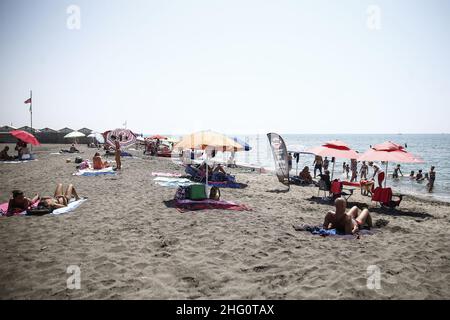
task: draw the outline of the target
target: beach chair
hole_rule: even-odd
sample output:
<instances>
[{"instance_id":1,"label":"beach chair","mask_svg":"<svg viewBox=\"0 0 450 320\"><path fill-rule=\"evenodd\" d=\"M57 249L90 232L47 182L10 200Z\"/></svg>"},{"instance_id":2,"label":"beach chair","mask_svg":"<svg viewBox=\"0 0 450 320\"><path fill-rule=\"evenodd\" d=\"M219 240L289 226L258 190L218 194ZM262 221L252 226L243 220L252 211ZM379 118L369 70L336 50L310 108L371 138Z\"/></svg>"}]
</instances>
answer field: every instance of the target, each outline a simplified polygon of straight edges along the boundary
<instances>
[{"instance_id":1,"label":"beach chair","mask_svg":"<svg viewBox=\"0 0 450 320\"><path fill-rule=\"evenodd\" d=\"M332 194L333 199L335 199L341 197L345 198L346 202L353 194L353 189L344 189L343 186L342 182L336 179L333 182L332 180L330 191Z\"/></svg>"},{"instance_id":2,"label":"beach chair","mask_svg":"<svg viewBox=\"0 0 450 320\"><path fill-rule=\"evenodd\" d=\"M394 208L399 206L402 200L404 195L402 194L393 194L393 193L391 188L384 188L378 187L373 190L372 197L372 201L375 202L379 203L382 207ZM394 197L398 198L395 200L393 200L393 196Z\"/></svg>"},{"instance_id":3,"label":"beach chair","mask_svg":"<svg viewBox=\"0 0 450 320\"><path fill-rule=\"evenodd\" d=\"M321 179L321 180L318 181L318 196L319 196L321 191L325 192L324 193L324 197L322 198L326 198L329 193L330 193L330 189L326 182L326 181Z\"/></svg>"}]
</instances>

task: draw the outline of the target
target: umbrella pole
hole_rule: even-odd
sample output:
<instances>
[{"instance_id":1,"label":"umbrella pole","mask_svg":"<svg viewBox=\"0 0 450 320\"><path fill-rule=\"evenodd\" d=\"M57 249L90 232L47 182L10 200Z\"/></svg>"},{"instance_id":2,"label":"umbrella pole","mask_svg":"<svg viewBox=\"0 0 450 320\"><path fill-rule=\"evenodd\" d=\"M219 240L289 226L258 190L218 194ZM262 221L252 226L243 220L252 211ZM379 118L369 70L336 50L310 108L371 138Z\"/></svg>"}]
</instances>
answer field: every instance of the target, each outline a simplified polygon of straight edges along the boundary
<instances>
[{"instance_id":1,"label":"umbrella pole","mask_svg":"<svg viewBox=\"0 0 450 320\"><path fill-rule=\"evenodd\" d=\"M206 176L205 191L205 192L208 197L208 164L207 162L208 158L208 154L206 151L205 169L206 167Z\"/></svg>"},{"instance_id":2,"label":"umbrella pole","mask_svg":"<svg viewBox=\"0 0 450 320\"><path fill-rule=\"evenodd\" d=\"M335 166L335 161L334 159L332 168L331 179L329 180L333 181L334 170Z\"/></svg>"},{"instance_id":3,"label":"umbrella pole","mask_svg":"<svg viewBox=\"0 0 450 320\"><path fill-rule=\"evenodd\" d=\"M385 180L384 187L386 188L388 173L388 161L386 161L386 165Z\"/></svg>"}]
</instances>

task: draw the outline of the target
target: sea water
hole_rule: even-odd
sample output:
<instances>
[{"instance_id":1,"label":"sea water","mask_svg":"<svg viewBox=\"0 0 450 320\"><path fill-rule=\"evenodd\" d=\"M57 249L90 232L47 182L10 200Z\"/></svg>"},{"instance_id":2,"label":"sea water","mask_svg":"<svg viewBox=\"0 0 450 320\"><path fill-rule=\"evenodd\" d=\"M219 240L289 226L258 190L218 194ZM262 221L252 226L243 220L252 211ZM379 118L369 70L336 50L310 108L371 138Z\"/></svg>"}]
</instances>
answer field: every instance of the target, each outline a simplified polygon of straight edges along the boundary
<instances>
[{"instance_id":1,"label":"sea water","mask_svg":"<svg viewBox=\"0 0 450 320\"><path fill-rule=\"evenodd\" d=\"M404 176L397 179L392 179L391 175L397 163L388 163L388 175L387 186L391 186L394 190L403 193L450 202L450 134L341 134L329 135L281 134L289 151L304 151L311 147L322 145L325 141L336 140L341 140L354 150L363 153L372 146L387 141L391 141L403 146L407 146L406 150L423 159L425 163L415 164L400 163ZM237 138L250 144L252 150L245 152L237 152L235 158L237 162L252 164L258 166L274 169L274 161L266 134L258 134L254 135L236 135ZM420 168L424 174L429 171L432 165L436 167L436 179L434 189L430 194L427 189L427 180L420 182L409 179L410 171L414 170L416 175ZM304 166L309 166L312 174L314 156L301 154L297 170L297 165L294 158L292 168L291 175L301 171ZM345 179L342 167L343 162L350 162L346 159L336 159L334 177ZM226 159L229 155L226 153L217 155L218 158ZM371 177L372 172L370 168L368 177ZM358 172L362 165L358 162ZM385 165L381 166L385 171ZM331 162L329 168L331 172Z\"/></svg>"}]
</instances>

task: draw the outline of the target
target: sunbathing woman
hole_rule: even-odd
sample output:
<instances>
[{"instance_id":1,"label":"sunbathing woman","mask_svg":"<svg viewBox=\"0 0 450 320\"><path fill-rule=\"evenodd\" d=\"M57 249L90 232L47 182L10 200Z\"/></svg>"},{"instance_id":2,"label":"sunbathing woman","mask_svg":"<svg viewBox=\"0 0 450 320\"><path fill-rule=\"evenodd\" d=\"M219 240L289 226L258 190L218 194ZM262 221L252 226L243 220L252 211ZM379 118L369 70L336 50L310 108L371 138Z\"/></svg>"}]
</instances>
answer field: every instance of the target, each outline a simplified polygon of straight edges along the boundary
<instances>
[{"instance_id":1,"label":"sunbathing woman","mask_svg":"<svg viewBox=\"0 0 450 320\"><path fill-rule=\"evenodd\" d=\"M97 152L96 152L93 158L93 168L94 170L98 170L106 168L110 166L107 161L103 161L99 153Z\"/></svg>"},{"instance_id":2,"label":"sunbathing woman","mask_svg":"<svg viewBox=\"0 0 450 320\"><path fill-rule=\"evenodd\" d=\"M62 208L67 206L72 197L76 200L80 199L75 189L70 183L63 195L63 185L58 183L53 197L41 197L38 206L42 206L47 208L54 209Z\"/></svg>"},{"instance_id":3,"label":"sunbathing woman","mask_svg":"<svg viewBox=\"0 0 450 320\"><path fill-rule=\"evenodd\" d=\"M13 214L18 212L22 212L30 208L32 204L33 204L39 199L39 195L36 195L33 199L29 199L25 197L24 198L24 193L20 190L13 190L12 193L12 199L10 199L8 204L7 215L13 215Z\"/></svg>"}]
</instances>

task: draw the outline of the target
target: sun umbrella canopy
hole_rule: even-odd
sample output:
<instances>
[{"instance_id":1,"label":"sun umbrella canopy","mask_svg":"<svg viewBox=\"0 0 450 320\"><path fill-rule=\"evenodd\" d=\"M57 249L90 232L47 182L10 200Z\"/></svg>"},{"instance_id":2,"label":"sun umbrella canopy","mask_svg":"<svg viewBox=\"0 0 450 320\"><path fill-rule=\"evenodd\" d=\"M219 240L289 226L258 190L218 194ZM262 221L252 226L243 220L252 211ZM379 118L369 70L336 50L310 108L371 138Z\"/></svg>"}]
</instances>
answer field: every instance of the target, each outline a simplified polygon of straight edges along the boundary
<instances>
[{"instance_id":1,"label":"sun umbrella canopy","mask_svg":"<svg viewBox=\"0 0 450 320\"><path fill-rule=\"evenodd\" d=\"M311 148L305 151L315 154L319 156L323 156L348 159L358 159L358 153L350 148L348 145L343 142L338 140L333 140L335 141L330 141L325 143L321 146Z\"/></svg>"},{"instance_id":2,"label":"sun umbrella canopy","mask_svg":"<svg viewBox=\"0 0 450 320\"><path fill-rule=\"evenodd\" d=\"M374 146L358 157L358 161L382 161L400 163L423 163L424 161L412 154L405 150L402 146L389 141Z\"/></svg>"},{"instance_id":3,"label":"sun umbrella canopy","mask_svg":"<svg viewBox=\"0 0 450 320\"><path fill-rule=\"evenodd\" d=\"M10 131L10 134L19 139L27 143L29 143L33 145L40 145L39 141L37 140L35 136L30 133L27 132L22 130L14 130Z\"/></svg>"},{"instance_id":4,"label":"sun umbrella canopy","mask_svg":"<svg viewBox=\"0 0 450 320\"><path fill-rule=\"evenodd\" d=\"M89 138L92 138L96 140L100 143L104 143L104 138L102 134L97 132L95 132L88 135Z\"/></svg>"},{"instance_id":5,"label":"sun umbrella canopy","mask_svg":"<svg viewBox=\"0 0 450 320\"><path fill-rule=\"evenodd\" d=\"M167 139L167 137L160 135L154 135L152 136L147 139L152 139L157 140L155 139L163 140Z\"/></svg>"},{"instance_id":6,"label":"sun umbrella canopy","mask_svg":"<svg viewBox=\"0 0 450 320\"><path fill-rule=\"evenodd\" d=\"M221 151L242 151L246 148L240 144L225 135L216 132L210 131L200 131L183 137L181 141L176 144L174 148L186 150L187 149L199 149L203 150L207 149Z\"/></svg>"},{"instance_id":7,"label":"sun umbrella canopy","mask_svg":"<svg viewBox=\"0 0 450 320\"><path fill-rule=\"evenodd\" d=\"M106 142L112 146L114 146L115 145L111 138L113 136L115 136L121 147L127 147L132 145L135 144L136 140L136 136L131 130L127 129L122 129L118 128L110 131L106 131L103 135L107 138L105 138Z\"/></svg>"},{"instance_id":8,"label":"sun umbrella canopy","mask_svg":"<svg viewBox=\"0 0 450 320\"><path fill-rule=\"evenodd\" d=\"M244 151L250 151L252 148L249 144L237 138L238 137L233 137L233 140L238 143L244 147Z\"/></svg>"},{"instance_id":9,"label":"sun umbrella canopy","mask_svg":"<svg viewBox=\"0 0 450 320\"><path fill-rule=\"evenodd\" d=\"M72 132L71 132L65 135L64 138L76 138L85 137L85 134L82 133L78 131L74 131Z\"/></svg>"}]
</instances>

